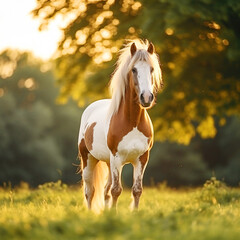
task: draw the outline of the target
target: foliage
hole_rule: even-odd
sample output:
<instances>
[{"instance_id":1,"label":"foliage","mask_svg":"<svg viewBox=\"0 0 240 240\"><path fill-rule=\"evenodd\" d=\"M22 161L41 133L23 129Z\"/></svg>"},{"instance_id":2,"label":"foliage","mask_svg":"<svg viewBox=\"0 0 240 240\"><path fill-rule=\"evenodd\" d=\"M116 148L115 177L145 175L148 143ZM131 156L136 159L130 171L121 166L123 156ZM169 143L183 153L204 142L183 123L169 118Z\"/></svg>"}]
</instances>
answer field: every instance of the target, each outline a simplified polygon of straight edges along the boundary
<instances>
[{"instance_id":1,"label":"foliage","mask_svg":"<svg viewBox=\"0 0 240 240\"><path fill-rule=\"evenodd\" d=\"M56 99L59 93L58 89L54 84L55 80L49 68L49 63L43 63L33 58L28 53L18 53L14 51L7 51L0 55L1 68L0 75L0 183L6 182L15 185L24 180L32 186L61 179L64 183L77 183L80 179L80 175L75 175L76 168L71 165L77 158L77 140L80 117L82 111L72 102L62 105L56 104ZM206 181L213 171L219 179L224 179L226 183L237 186L240 182L239 146L240 136L239 130L240 122L239 117L230 117L224 127L216 126L217 134L215 138L205 140L195 137L188 146L172 143L167 141L163 143L156 142L150 154L150 160L144 176L144 185L165 181L171 186L177 187L182 186L198 186ZM129 188L132 184L132 168L128 168L123 171L124 182Z\"/></svg>"},{"instance_id":2,"label":"foliage","mask_svg":"<svg viewBox=\"0 0 240 240\"><path fill-rule=\"evenodd\" d=\"M218 180L214 177L210 178L212 179L206 181L203 188L200 196L203 201L212 202L213 204L222 203L226 202L226 200L228 197L228 189L224 183ZM230 198L231 200L231 197Z\"/></svg>"},{"instance_id":3,"label":"foliage","mask_svg":"<svg viewBox=\"0 0 240 240\"><path fill-rule=\"evenodd\" d=\"M46 181L54 181L60 178L67 182L76 182L78 178L74 177L74 169L72 165L77 155L77 145L76 141L78 132L80 113L79 109L72 102L64 106L55 105L55 99L58 95L58 91L54 85L54 79L51 71L45 69L47 66L33 58L28 53L20 54L13 50L4 52L0 57L0 61L2 66L0 74L0 157L0 183L6 182L10 182L14 185L21 181L25 181L35 186Z\"/></svg>"},{"instance_id":4,"label":"foliage","mask_svg":"<svg viewBox=\"0 0 240 240\"><path fill-rule=\"evenodd\" d=\"M174 143L170 143L166 142L164 143L156 143L151 153L151 159L149 163L149 166L146 171L146 177L148 181L152 179L152 181L156 183L160 182L165 181L171 186L177 187L183 185L190 185L194 186L203 184L211 175L211 173L207 165L204 161L200 152L197 151L193 143L189 146L184 146Z\"/></svg>"},{"instance_id":5,"label":"foliage","mask_svg":"<svg viewBox=\"0 0 240 240\"><path fill-rule=\"evenodd\" d=\"M172 187L189 186L197 186L201 185L211 176L211 172L208 166L206 161L204 161L202 154L196 147L196 143L192 143L187 146L169 142L159 143L161 142L156 142L151 150L150 159L144 175L144 184L149 186L154 186L160 182L167 182L168 185ZM130 187L132 184L132 168L126 167L123 173L123 179L125 184ZM233 183L238 185L238 181Z\"/></svg>"},{"instance_id":6,"label":"foliage","mask_svg":"<svg viewBox=\"0 0 240 240\"><path fill-rule=\"evenodd\" d=\"M238 115L234 117L228 118L228 124L218 129L218 133L214 139L208 139L204 141L200 141L198 144L198 150L201 154L204 161L208 166L209 169L220 179L224 180L227 184L234 185L238 185L240 181L240 177L239 173L240 169L240 153L238 143L240 140L240 134L239 129L240 119Z\"/></svg>"},{"instance_id":7,"label":"foliage","mask_svg":"<svg viewBox=\"0 0 240 240\"><path fill-rule=\"evenodd\" d=\"M57 182L47 182L43 184L38 186L38 189L40 189L44 191L49 191L47 190L51 191L53 190L56 191L64 191L67 187L67 185L62 183L59 179Z\"/></svg>"},{"instance_id":8,"label":"foliage","mask_svg":"<svg viewBox=\"0 0 240 240\"><path fill-rule=\"evenodd\" d=\"M216 176L219 178L223 179L229 184L235 184L240 182L240 174L239 176L240 168L240 150L238 146L238 143L240 139L240 128L239 130L240 119L239 117L235 117L230 119L228 126L224 128L224 131L221 131L220 134L218 141L219 148L224 149L226 149L225 150L221 152L222 166L220 164L216 169Z\"/></svg>"},{"instance_id":9,"label":"foliage","mask_svg":"<svg viewBox=\"0 0 240 240\"><path fill-rule=\"evenodd\" d=\"M106 211L99 215L95 215L84 207L82 189L71 187L61 187L60 183L50 183L48 188L47 184L42 188L31 190L23 188L7 189L0 189L0 232L2 240L13 239L103 239L174 239L199 239L199 235L204 239L224 239L233 240L238 239L240 232L239 205L240 193L240 189L229 189L223 195L227 194L228 198L220 203L202 200L199 196L206 186L200 189L195 189L178 191L167 188L149 188L144 190L140 204L140 211L131 213L128 207L130 200L130 192L125 189L120 197L119 202L118 214L111 211Z\"/></svg>"},{"instance_id":10,"label":"foliage","mask_svg":"<svg viewBox=\"0 0 240 240\"><path fill-rule=\"evenodd\" d=\"M239 80L240 72L240 33L239 29L240 19L240 2L236 0L226 1L202 0L198 1L190 0L145 0L137 1L133 0L109 1L96 0L92 1L66 1L58 0L52 1L38 0L38 5L32 14L41 20L40 28L44 29L54 18L61 16L65 19L65 26L63 30L63 37L59 45L56 62L56 74L61 87L61 98L66 100L70 95L81 104L107 96L106 87L110 74L114 70L113 65L116 60L116 53L122 44L124 39L139 37L148 39L154 42L157 51L160 55L166 87L158 97L158 103L154 108L151 113L156 131L156 138L162 141L166 139L186 144L198 133L202 138L215 137L217 121L223 124L226 117L239 112L240 84ZM215 119L216 114L221 119Z\"/></svg>"}]
</instances>

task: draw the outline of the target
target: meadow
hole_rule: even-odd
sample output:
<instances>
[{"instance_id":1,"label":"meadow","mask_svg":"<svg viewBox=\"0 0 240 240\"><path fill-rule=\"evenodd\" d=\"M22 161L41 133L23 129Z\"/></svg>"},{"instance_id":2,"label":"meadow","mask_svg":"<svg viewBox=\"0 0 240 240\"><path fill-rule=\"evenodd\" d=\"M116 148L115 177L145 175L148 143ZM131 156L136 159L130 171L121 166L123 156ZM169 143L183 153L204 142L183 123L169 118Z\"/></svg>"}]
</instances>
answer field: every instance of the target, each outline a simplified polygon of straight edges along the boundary
<instances>
[{"instance_id":1,"label":"meadow","mask_svg":"<svg viewBox=\"0 0 240 240\"><path fill-rule=\"evenodd\" d=\"M56 239L112 239L116 240L127 239L163 239L180 240L185 239L189 240L204 239L204 240L213 239L222 240L220 239L235 240L240 239L240 188L228 188L224 183L213 178L204 184L201 188L176 190L169 188L164 184L150 188L145 187L140 204L139 211L130 212L129 206L131 201L130 194L130 190L125 189L120 197L117 214L109 210L97 215L87 210L84 205L82 191L79 186L66 186L60 182L43 184L36 189L29 189L28 184L23 184L19 187L13 189L6 186L0 189L0 240L11 239L51 240Z\"/></svg>"}]
</instances>

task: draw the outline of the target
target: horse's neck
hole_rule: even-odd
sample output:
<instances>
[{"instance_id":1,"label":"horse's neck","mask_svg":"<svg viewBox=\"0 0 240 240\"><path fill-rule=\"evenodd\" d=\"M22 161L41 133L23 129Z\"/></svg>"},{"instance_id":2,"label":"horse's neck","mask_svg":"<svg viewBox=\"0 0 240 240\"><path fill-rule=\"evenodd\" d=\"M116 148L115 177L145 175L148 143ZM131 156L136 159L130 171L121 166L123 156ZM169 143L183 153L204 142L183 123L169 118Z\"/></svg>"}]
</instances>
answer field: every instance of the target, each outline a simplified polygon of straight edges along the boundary
<instances>
[{"instance_id":1,"label":"horse's neck","mask_svg":"<svg viewBox=\"0 0 240 240\"><path fill-rule=\"evenodd\" d=\"M121 105L120 108L122 108L123 113L125 117L127 120L128 121L133 124L134 127L138 126L138 125L142 119L142 118L145 114L145 110L141 108L137 100L137 96L138 97L134 89L129 88L127 89L126 90L125 95L123 101L121 101Z\"/></svg>"}]
</instances>

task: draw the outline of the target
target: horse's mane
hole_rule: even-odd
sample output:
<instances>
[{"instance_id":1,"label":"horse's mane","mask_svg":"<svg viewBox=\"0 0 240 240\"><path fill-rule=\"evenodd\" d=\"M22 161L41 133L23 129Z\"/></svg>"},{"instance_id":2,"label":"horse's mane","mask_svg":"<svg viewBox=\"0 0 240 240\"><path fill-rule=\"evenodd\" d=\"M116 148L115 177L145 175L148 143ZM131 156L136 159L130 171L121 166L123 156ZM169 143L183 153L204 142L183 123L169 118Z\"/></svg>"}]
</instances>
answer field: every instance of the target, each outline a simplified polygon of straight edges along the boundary
<instances>
[{"instance_id":1,"label":"horse's mane","mask_svg":"<svg viewBox=\"0 0 240 240\"><path fill-rule=\"evenodd\" d=\"M125 92L128 82L128 74L129 72L137 61L147 61L154 69L153 78L155 91L157 92L159 88L162 83L162 76L158 57L156 53L151 54L147 51L149 44L147 40L145 42L141 40L137 39L138 40L132 40L127 43L124 48L119 51L120 54L118 59L116 68L112 76L110 84L110 90L112 97L111 103L109 111L109 115L111 116L118 111L120 104L122 98L124 98ZM133 42L136 44L137 50L133 57L131 55L130 48Z\"/></svg>"}]
</instances>

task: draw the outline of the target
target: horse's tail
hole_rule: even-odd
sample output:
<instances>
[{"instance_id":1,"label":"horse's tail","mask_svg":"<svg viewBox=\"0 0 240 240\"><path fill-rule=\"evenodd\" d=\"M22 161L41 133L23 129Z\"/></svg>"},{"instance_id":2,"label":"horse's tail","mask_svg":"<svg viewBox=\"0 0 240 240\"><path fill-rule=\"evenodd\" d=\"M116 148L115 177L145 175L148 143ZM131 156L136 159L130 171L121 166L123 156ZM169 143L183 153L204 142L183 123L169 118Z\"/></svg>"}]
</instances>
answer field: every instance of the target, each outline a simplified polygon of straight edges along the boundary
<instances>
[{"instance_id":1,"label":"horse's tail","mask_svg":"<svg viewBox=\"0 0 240 240\"><path fill-rule=\"evenodd\" d=\"M104 208L104 188L106 184L109 172L107 164L105 162L99 161L95 167L93 175L93 185L95 190L94 195L92 202L92 210L97 213L100 213Z\"/></svg>"}]
</instances>

